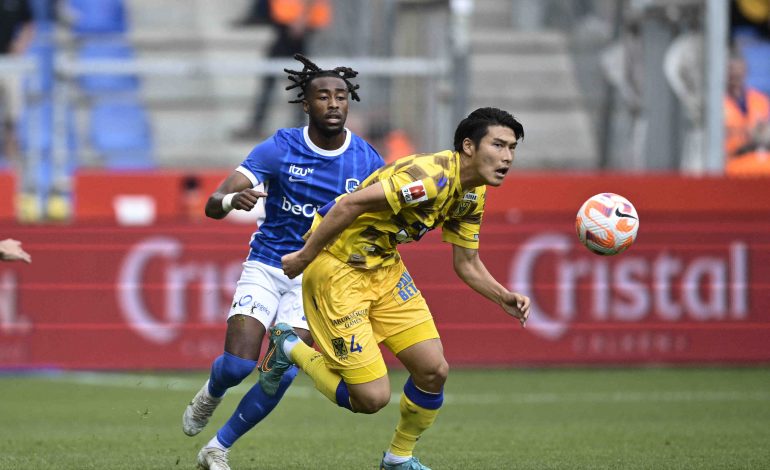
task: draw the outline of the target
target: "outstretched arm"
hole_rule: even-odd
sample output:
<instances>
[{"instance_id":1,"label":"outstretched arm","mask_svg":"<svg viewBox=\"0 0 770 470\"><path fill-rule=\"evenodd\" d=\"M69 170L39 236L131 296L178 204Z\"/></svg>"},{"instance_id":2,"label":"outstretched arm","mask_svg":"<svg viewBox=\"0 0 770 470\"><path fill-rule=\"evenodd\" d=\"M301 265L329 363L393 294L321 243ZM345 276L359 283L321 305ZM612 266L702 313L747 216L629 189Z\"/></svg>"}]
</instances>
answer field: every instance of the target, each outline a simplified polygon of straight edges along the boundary
<instances>
[{"instance_id":1,"label":"outstretched arm","mask_svg":"<svg viewBox=\"0 0 770 470\"><path fill-rule=\"evenodd\" d=\"M31 255L22 249L20 240L19 241L10 238L0 241L0 260L7 261L14 261L18 260L31 263Z\"/></svg>"},{"instance_id":2,"label":"outstretched arm","mask_svg":"<svg viewBox=\"0 0 770 470\"><path fill-rule=\"evenodd\" d=\"M473 289L485 297L501 306L506 312L519 320L522 326L526 325L529 313L530 299L524 295L509 291L496 280L488 271L478 255L478 250L453 245L453 262L455 271L462 280Z\"/></svg>"},{"instance_id":3,"label":"outstretched arm","mask_svg":"<svg viewBox=\"0 0 770 470\"><path fill-rule=\"evenodd\" d=\"M239 172L235 171L223 181L214 193L208 198L205 208L205 212L208 217L216 219L222 219L233 209L249 211L253 209L260 197L267 197L266 193L252 188L251 181L245 176Z\"/></svg>"},{"instance_id":4,"label":"outstretched arm","mask_svg":"<svg viewBox=\"0 0 770 470\"><path fill-rule=\"evenodd\" d=\"M367 212L379 212L390 208L380 182L349 194L339 199L329 211L315 230L307 240L302 249L282 257L282 263L284 272L289 278L293 278L302 273L318 254L326 246L356 219L360 215Z\"/></svg>"}]
</instances>

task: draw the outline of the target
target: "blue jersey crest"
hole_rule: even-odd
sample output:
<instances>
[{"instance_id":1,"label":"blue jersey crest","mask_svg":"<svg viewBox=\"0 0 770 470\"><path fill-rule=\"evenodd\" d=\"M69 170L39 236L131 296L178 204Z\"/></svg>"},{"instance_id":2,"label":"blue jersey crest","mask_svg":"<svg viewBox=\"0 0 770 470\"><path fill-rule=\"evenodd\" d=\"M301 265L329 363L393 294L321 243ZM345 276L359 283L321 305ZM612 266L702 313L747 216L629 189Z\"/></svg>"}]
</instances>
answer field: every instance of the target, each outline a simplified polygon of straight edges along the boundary
<instances>
[{"instance_id":1,"label":"blue jersey crest","mask_svg":"<svg viewBox=\"0 0 770 470\"><path fill-rule=\"evenodd\" d=\"M341 194L353 191L366 177L384 164L383 159L367 142L347 130L345 143L337 150L330 151L321 149L313 144L306 128L281 129L269 138L255 147L237 170L249 178L253 185L263 184L268 195L264 202L265 215L251 239L248 259L258 261L277 268L281 268L281 257L302 247L304 243L302 237L310 227L316 210Z\"/></svg>"}]
</instances>

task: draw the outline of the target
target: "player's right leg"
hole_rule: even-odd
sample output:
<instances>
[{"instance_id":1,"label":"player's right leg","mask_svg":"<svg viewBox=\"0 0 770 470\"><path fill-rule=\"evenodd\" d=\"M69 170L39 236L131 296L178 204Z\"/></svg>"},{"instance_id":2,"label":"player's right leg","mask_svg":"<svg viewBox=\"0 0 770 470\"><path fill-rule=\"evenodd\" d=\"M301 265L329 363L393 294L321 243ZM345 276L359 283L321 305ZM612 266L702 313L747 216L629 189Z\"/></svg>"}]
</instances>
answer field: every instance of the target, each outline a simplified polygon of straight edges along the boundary
<instances>
[{"instance_id":1,"label":"player's right leg","mask_svg":"<svg viewBox=\"0 0 770 470\"><path fill-rule=\"evenodd\" d=\"M291 329L278 324L270 336L279 343L278 351L283 355L277 362L291 361L307 373L313 380L317 389L333 402L354 412L373 413L385 406L391 397L386 368L369 322L369 306L372 300L371 282L376 282L371 273L349 267L326 252L322 252L303 273L303 301L305 313L315 341L321 352L300 343L291 333ZM265 389L273 389L280 375L274 374L268 381L274 383Z\"/></svg>"},{"instance_id":2,"label":"player's right leg","mask_svg":"<svg viewBox=\"0 0 770 470\"><path fill-rule=\"evenodd\" d=\"M270 282L270 267L254 261L244 262L244 268L237 286L229 313L224 353L215 359L212 365L209 379L198 392L187 407L183 415L183 431L190 436L197 435L207 424L214 411L221 401L227 389L237 385L251 373L256 367L262 341L266 328L274 319L279 301L278 295L269 288L274 284Z\"/></svg>"}]
</instances>

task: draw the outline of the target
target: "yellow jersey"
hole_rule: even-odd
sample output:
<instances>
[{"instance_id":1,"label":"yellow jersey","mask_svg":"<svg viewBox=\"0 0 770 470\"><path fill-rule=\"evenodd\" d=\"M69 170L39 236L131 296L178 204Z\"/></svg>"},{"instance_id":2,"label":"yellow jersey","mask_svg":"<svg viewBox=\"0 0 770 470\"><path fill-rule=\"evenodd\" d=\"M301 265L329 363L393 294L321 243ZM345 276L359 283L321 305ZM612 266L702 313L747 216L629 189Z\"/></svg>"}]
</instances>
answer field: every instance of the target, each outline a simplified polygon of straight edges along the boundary
<instances>
[{"instance_id":1,"label":"yellow jersey","mask_svg":"<svg viewBox=\"0 0 770 470\"><path fill-rule=\"evenodd\" d=\"M377 170L361 183L358 190L377 183L381 183L391 210L362 214L333 241L325 248L335 257L355 268L372 269L391 265L401 260L396 245L418 240L429 231L442 226L442 240L466 248L478 249L480 226L485 202L486 186L481 186L463 191L460 184L460 153L447 150L439 153L407 156ZM311 229L305 236L309 236L332 206L328 204L317 213Z\"/></svg>"}]
</instances>

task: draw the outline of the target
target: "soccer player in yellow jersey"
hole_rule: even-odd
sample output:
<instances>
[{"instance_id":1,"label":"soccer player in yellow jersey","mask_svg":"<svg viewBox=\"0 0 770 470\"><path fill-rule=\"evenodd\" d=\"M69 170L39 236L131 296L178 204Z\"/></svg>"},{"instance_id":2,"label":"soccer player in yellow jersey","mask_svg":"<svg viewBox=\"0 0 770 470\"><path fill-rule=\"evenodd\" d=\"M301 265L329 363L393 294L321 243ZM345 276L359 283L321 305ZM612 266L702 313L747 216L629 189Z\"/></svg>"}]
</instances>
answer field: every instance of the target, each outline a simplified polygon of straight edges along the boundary
<instances>
[{"instance_id":1,"label":"soccer player in yellow jersey","mask_svg":"<svg viewBox=\"0 0 770 470\"><path fill-rule=\"evenodd\" d=\"M391 392L386 367L377 343L382 343L396 355L410 373L400 400L401 416L392 441L380 464L381 469L415 470L428 469L411 455L417 440L432 424L443 401L443 386L449 373L441 342L428 306L400 258L396 245L418 240L428 231L442 226L443 240L452 244L454 270L465 283L525 325L529 312L530 298L508 290L487 271L478 254L478 237L485 199L485 185L499 186L511 167L517 142L524 136L523 127L511 114L496 108L480 108L470 114L456 128L453 151L407 156L373 173L352 193L341 196L320 210L301 250L282 256L283 271L290 279L303 273L303 301L310 329L321 353L299 341L289 325L280 324L272 328L268 366L273 367L259 378L267 395L277 390L283 372L295 363L311 377L319 391L340 406L361 413L375 413L389 402Z\"/></svg>"}]
</instances>

